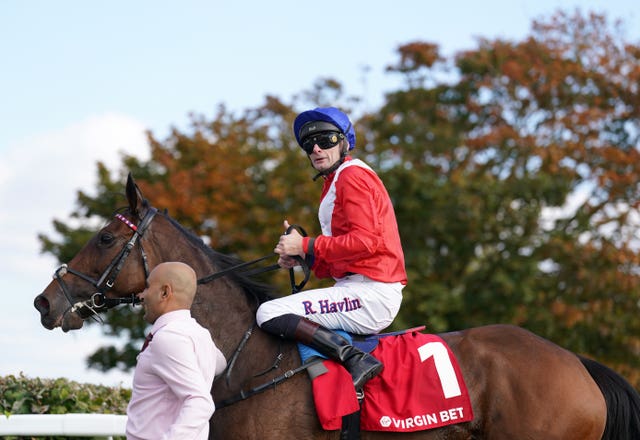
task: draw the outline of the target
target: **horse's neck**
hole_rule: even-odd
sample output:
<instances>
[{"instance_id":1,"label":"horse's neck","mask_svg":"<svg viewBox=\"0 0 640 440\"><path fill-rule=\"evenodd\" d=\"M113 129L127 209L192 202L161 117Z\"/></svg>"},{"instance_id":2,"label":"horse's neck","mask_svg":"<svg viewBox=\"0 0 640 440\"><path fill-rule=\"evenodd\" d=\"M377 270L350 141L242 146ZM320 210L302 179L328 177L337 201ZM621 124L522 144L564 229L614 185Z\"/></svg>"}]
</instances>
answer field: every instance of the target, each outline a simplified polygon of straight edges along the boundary
<instances>
[{"instance_id":1,"label":"horse's neck","mask_svg":"<svg viewBox=\"0 0 640 440\"><path fill-rule=\"evenodd\" d=\"M221 279L204 285L200 285L195 299L191 309L192 316L202 325L210 330L216 344L226 353L235 347L244 333L253 328L255 321L255 311L248 302L245 294L238 286Z\"/></svg>"},{"instance_id":2,"label":"horse's neck","mask_svg":"<svg viewBox=\"0 0 640 440\"><path fill-rule=\"evenodd\" d=\"M241 344L245 344L240 353L232 374L233 380L236 384L250 380L257 371L263 371L272 365L281 350L290 351L294 345L285 343L270 335L265 334L256 326L255 313L258 305L227 275L207 283L199 285L190 313L199 323L210 331L215 343L229 361ZM206 249L184 236L175 237L169 248L164 250L162 255L158 256L161 261L169 261L180 255L182 261L190 265L195 271L199 280L221 270L212 259ZM251 335L247 341L243 343L248 333ZM292 356L287 356L287 362L291 361Z\"/></svg>"},{"instance_id":3,"label":"horse's neck","mask_svg":"<svg viewBox=\"0 0 640 440\"><path fill-rule=\"evenodd\" d=\"M199 285L191 310L192 316L203 326L210 330L216 344L225 353L235 348L230 346L237 344L237 340L255 321L255 305L249 304L247 296L240 287L224 276L208 283ZM196 273L198 280L221 270L204 247L205 246L194 242L184 235L174 236L169 246L162 248L157 256L158 261L170 261L176 259L178 255L180 260L193 268Z\"/></svg>"}]
</instances>

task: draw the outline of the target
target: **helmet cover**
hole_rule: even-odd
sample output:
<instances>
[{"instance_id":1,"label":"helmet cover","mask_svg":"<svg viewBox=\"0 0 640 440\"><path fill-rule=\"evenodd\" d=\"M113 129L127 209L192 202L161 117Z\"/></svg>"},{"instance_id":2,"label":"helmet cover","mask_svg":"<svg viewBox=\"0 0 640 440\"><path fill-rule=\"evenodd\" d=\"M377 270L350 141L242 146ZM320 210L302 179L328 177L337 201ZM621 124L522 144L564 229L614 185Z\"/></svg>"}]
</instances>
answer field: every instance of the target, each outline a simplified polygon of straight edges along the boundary
<instances>
[{"instance_id":1,"label":"helmet cover","mask_svg":"<svg viewBox=\"0 0 640 440\"><path fill-rule=\"evenodd\" d=\"M324 124L319 124L315 127L311 124L307 123L312 122L321 121L332 125L345 135L349 143L349 151L355 147L356 139L355 130L348 116L340 110L334 107L319 107L300 113L295 119L293 128L294 134L299 145L302 146L302 139L312 133L322 131L332 131L331 127Z\"/></svg>"}]
</instances>

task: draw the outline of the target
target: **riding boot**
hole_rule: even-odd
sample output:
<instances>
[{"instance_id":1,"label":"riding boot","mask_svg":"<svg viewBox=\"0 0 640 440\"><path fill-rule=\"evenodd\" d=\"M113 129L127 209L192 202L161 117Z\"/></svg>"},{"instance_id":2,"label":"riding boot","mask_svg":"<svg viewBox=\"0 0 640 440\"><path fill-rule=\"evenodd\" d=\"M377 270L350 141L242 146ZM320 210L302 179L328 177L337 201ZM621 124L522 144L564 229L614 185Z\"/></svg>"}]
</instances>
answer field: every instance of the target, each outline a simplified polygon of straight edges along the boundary
<instances>
[{"instance_id":1,"label":"riding boot","mask_svg":"<svg viewBox=\"0 0 640 440\"><path fill-rule=\"evenodd\" d=\"M352 376L354 386L357 390L361 389L366 382L380 373L383 368L383 364L373 356L358 349L353 346L342 336L319 325L315 324L317 326L311 337L310 346L324 355L336 360L340 361ZM304 328L311 327L305 324Z\"/></svg>"},{"instance_id":2,"label":"riding boot","mask_svg":"<svg viewBox=\"0 0 640 440\"><path fill-rule=\"evenodd\" d=\"M262 328L273 333L296 340L315 349L323 355L341 362L351 375L356 390L360 390L366 382L380 373L383 368L383 364L373 356L356 348L340 335L320 325L298 315L287 314L263 323Z\"/></svg>"}]
</instances>

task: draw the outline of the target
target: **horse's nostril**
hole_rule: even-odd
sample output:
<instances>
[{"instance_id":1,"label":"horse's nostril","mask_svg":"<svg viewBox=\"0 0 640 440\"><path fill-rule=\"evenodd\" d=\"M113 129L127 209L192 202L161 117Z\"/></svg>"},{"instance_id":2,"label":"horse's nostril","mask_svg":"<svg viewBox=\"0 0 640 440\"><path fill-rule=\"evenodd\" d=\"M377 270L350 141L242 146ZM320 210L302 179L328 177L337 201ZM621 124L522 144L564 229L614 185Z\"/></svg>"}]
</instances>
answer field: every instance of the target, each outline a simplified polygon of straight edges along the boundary
<instances>
[{"instance_id":1,"label":"horse's nostril","mask_svg":"<svg viewBox=\"0 0 640 440\"><path fill-rule=\"evenodd\" d=\"M49 309L49 302L43 295L39 295L35 298L34 302L34 306L41 314L45 314L48 313Z\"/></svg>"}]
</instances>

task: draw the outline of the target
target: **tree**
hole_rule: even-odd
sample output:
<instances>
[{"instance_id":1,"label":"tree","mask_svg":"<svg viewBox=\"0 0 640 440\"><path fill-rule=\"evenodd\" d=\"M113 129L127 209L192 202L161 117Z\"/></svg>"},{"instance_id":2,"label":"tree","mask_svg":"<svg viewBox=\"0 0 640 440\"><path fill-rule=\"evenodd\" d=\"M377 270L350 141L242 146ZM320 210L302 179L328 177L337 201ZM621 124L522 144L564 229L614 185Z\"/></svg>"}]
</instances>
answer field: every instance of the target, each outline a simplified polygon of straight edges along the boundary
<instances>
[{"instance_id":1,"label":"tree","mask_svg":"<svg viewBox=\"0 0 640 440\"><path fill-rule=\"evenodd\" d=\"M132 156L123 156L121 169L112 172L99 162L97 171L99 184L93 196L81 190L78 194L77 209L71 214L81 225L74 228L59 220L52 222L60 240L40 234L42 250L53 254L61 261L69 261L96 231L97 226L112 218L114 207L125 205L124 190L125 175L130 172L154 206L168 211L172 217L199 236L218 251L248 260L272 253L275 242L283 230L283 219L302 225L310 233L316 233L319 228L313 201L317 199L319 182L312 182L313 171L295 143L290 127L297 112L276 98L268 96L261 107L248 110L238 117L221 105L210 122L201 116L192 115L190 128L186 133L174 128L167 139L159 141L149 132L150 159L144 161ZM124 347L108 346L100 348L88 358L89 366L105 371L114 368L129 369L135 365L135 359L144 338L146 325L138 310L124 307L109 311L104 317L103 332L111 336L126 336ZM338 83L331 80L320 80L307 97L297 98L305 103L309 97L316 102L327 102L331 99L347 102ZM272 275L266 277L284 292L290 291L289 277Z\"/></svg>"},{"instance_id":2,"label":"tree","mask_svg":"<svg viewBox=\"0 0 640 440\"><path fill-rule=\"evenodd\" d=\"M401 323L415 322L426 315L433 330L447 330L495 322L509 322L522 325L573 350L601 358L625 371L638 384L640 377L637 372L640 322L636 319L640 297L637 235L640 170L639 48L612 36L602 15L581 16L578 11L572 17L560 12L548 22L534 22L532 34L522 42L481 40L477 49L459 53L449 66L438 53L437 45L417 42L400 47L400 62L389 69L405 77L406 89L389 94L384 107L366 121L372 137L367 147L368 158L381 168L398 212L410 277Z\"/></svg>"},{"instance_id":3,"label":"tree","mask_svg":"<svg viewBox=\"0 0 640 440\"><path fill-rule=\"evenodd\" d=\"M597 357L624 372L636 384L640 383L638 303L640 299L638 253L634 223L638 221L640 163L639 46L625 44L621 34L612 32L604 16L558 13L547 21L534 22L530 36L519 42L480 39L476 48L446 59L435 44L415 41L399 47L399 62L388 69L405 80L405 87L388 94L382 107L356 121L359 145L354 154L363 156L380 174L394 203L404 247L409 281L395 329L427 322L429 331L445 331L498 322L519 324L574 351ZM311 171L289 131L299 102L347 107L353 101L344 97L340 84L327 78L289 104L268 96L264 105L236 117L221 106L211 122L196 116L188 133L176 130L163 142L149 136L152 158L146 162L127 156L115 180L102 164L98 167L100 182L95 198L79 192L79 207L72 215L87 221L75 229L53 222L63 241L42 237L43 249L66 262L79 248L97 218L109 219L125 174L130 170L155 206L168 209L174 218L206 239L216 250L249 259L270 253L284 217L303 225L313 234L318 232L315 208L319 182L310 182ZM131 341L142 337L142 319L122 313L109 315L106 330L116 335L129 328ZM119 351L109 346L94 359L96 367L132 366L131 346ZM286 278L270 278L286 289Z\"/></svg>"}]
</instances>

